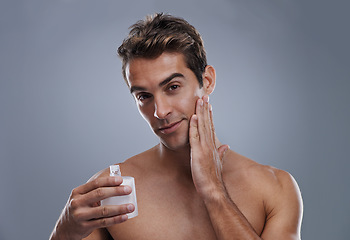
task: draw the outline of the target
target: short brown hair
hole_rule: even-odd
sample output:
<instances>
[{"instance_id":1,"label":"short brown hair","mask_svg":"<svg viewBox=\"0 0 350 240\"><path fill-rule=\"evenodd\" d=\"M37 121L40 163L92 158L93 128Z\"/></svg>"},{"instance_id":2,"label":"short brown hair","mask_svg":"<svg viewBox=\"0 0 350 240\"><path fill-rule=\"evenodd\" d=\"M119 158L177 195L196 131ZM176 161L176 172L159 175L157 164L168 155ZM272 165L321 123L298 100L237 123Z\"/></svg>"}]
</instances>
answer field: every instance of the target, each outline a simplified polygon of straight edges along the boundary
<instances>
[{"instance_id":1,"label":"short brown hair","mask_svg":"<svg viewBox=\"0 0 350 240\"><path fill-rule=\"evenodd\" d=\"M183 54L188 68L191 69L196 76L201 87L203 86L202 75L207 65L206 54L201 36L196 29L185 20L171 15L160 13L146 16L145 20L140 20L130 27L129 35L125 38L122 44L118 49L118 54L122 59L122 71L124 79L127 83L126 72L126 66L132 59L141 57L144 58L155 58L159 56L164 52L178 52Z\"/></svg>"}]
</instances>

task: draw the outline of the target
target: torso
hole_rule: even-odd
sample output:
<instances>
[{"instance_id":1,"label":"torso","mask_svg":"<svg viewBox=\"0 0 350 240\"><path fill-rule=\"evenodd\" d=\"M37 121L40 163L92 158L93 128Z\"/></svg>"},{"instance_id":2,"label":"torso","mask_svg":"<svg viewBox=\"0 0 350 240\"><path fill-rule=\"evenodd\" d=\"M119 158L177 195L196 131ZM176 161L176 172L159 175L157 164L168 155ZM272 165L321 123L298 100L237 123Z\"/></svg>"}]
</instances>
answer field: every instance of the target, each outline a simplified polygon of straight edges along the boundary
<instances>
[{"instance_id":1,"label":"torso","mask_svg":"<svg viewBox=\"0 0 350 240\"><path fill-rule=\"evenodd\" d=\"M157 168L153 167L152 160L155 154L152 149L126 161L120 165L122 174L126 176L133 176L135 180L139 215L121 224L117 224L107 229L114 239L122 240L155 239L194 239L209 240L217 239L204 203L196 191L191 179L181 178L172 174L166 173ZM269 170L265 169L265 167L231 151L225 158L224 171L223 176L226 188L231 198L259 235L263 230L266 219L266 205L264 205L264 193L266 189L262 191L264 181L261 181ZM107 175L109 170L105 170L101 175Z\"/></svg>"}]
</instances>

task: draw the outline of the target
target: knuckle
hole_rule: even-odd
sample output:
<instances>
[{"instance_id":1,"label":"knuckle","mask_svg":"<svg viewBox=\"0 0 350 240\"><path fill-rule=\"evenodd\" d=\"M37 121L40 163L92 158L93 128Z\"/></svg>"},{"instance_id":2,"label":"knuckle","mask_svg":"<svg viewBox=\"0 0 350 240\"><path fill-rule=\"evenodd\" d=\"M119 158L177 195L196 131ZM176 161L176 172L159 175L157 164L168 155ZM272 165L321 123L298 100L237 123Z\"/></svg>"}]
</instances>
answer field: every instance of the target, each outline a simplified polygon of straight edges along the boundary
<instances>
[{"instance_id":1,"label":"knuckle","mask_svg":"<svg viewBox=\"0 0 350 240\"><path fill-rule=\"evenodd\" d=\"M118 216L117 216L110 218L110 220L108 224L108 225L112 225L121 223L127 220L127 219L126 215L120 215Z\"/></svg>"},{"instance_id":2,"label":"knuckle","mask_svg":"<svg viewBox=\"0 0 350 240\"><path fill-rule=\"evenodd\" d=\"M80 222L83 218L83 213L80 211L76 210L72 212L72 216L73 218L76 222Z\"/></svg>"},{"instance_id":3,"label":"knuckle","mask_svg":"<svg viewBox=\"0 0 350 240\"><path fill-rule=\"evenodd\" d=\"M108 185L112 185L115 181L115 177L108 177L106 182L107 182Z\"/></svg>"},{"instance_id":4,"label":"knuckle","mask_svg":"<svg viewBox=\"0 0 350 240\"><path fill-rule=\"evenodd\" d=\"M125 221L126 221L127 218L122 215L118 216L113 218L113 222L114 224L121 223Z\"/></svg>"},{"instance_id":5,"label":"knuckle","mask_svg":"<svg viewBox=\"0 0 350 240\"><path fill-rule=\"evenodd\" d=\"M199 140L199 136L198 133L194 133L191 135L191 139L195 141L198 141Z\"/></svg>"},{"instance_id":6,"label":"knuckle","mask_svg":"<svg viewBox=\"0 0 350 240\"><path fill-rule=\"evenodd\" d=\"M116 177L117 181L118 185L119 185L123 182L123 178L119 176Z\"/></svg>"},{"instance_id":7,"label":"knuckle","mask_svg":"<svg viewBox=\"0 0 350 240\"><path fill-rule=\"evenodd\" d=\"M100 184L100 180L97 178L95 179L94 179L92 183L94 187L94 188L98 188Z\"/></svg>"},{"instance_id":8,"label":"knuckle","mask_svg":"<svg viewBox=\"0 0 350 240\"><path fill-rule=\"evenodd\" d=\"M78 194L77 191L77 189L75 187L71 192L71 196L74 196Z\"/></svg>"},{"instance_id":9,"label":"knuckle","mask_svg":"<svg viewBox=\"0 0 350 240\"><path fill-rule=\"evenodd\" d=\"M97 198L102 199L104 197L104 193L101 188L97 188L95 192Z\"/></svg>"},{"instance_id":10,"label":"knuckle","mask_svg":"<svg viewBox=\"0 0 350 240\"><path fill-rule=\"evenodd\" d=\"M107 207L105 206L103 206L101 210L101 214L103 218L104 217L108 216L109 212Z\"/></svg>"},{"instance_id":11,"label":"knuckle","mask_svg":"<svg viewBox=\"0 0 350 240\"><path fill-rule=\"evenodd\" d=\"M108 185L111 186L120 185L122 182L122 178L118 176L114 176L116 177L109 177L108 180Z\"/></svg>"},{"instance_id":12,"label":"knuckle","mask_svg":"<svg viewBox=\"0 0 350 240\"><path fill-rule=\"evenodd\" d=\"M98 221L100 221L99 225L102 227L106 227L107 225L107 220L104 218L103 218Z\"/></svg>"},{"instance_id":13,"label":"knuckle","mask_svg":"<svg viewBox=\"0 0 350 240\"><path fill-rule=\"evenodd\" d=\"M75 198L74 198L70 200L70 205L71 209L75 210L76 209L79 207L79 200Z\"/></svg>"},{"instance_id":14,"label":"knuckle","mask_svg":"<svg viewBox=\"0 0 350 240\"><path fill-rule=\"evenodd\" d=\"M116 208L117 216L118 216L128 213L129 211L127 207L129 205L122 205L118 206L117 210Z\"/></svg>"},{"instance_id":15,"label":"knuckle","mask_svg":"<svg viewBox=\"0 0 350 240\"><path fill-rule=\"evenodd\" d=\"M115 216L117 217L113 217L112 220L113 224L116 224L121 222L121 216Z\"/></svg>"}]
</instances>

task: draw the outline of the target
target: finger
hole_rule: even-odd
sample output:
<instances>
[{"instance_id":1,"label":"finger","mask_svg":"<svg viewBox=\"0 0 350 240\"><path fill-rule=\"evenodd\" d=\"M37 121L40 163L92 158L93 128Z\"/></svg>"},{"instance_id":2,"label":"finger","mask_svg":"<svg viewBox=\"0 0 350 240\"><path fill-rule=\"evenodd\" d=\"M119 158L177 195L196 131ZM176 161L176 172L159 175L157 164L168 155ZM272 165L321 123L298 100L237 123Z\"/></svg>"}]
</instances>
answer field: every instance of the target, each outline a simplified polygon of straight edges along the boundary
<instances>
[{"instance_id":1,"label":"finger","mask_svg":"<svg viewBox=\"0 0 350 240\"><path fill-rule=\"evenodd\" d=\"M205 136L200 138L203 139L205 139L205 143L209 143L214 141L211 140L213 139L212 136L210 119L209 106L209 97L208 95L204 95L203 98L202 114L200 119L199 122L199 131L201 136Z\"/></svg>"},{"instance_id":2,"label":"finger","mask_svg":"<svg viewBox=\"0 0 350 240\"><path fill-rule=\"evenodd\" d=\"M130 194L132 190L130 186L125 185L125 186L105 187L101 187L94 190L82 196L82 200L81 201L85 202L85 204L89 205L107 198L115 196L121 196Z\"/></svg>"},{"instance_id":3,"label":"finger","mask_svg":"<svg viewBox=\"0 0 350 240\"><path fill-rule=\"evenodd\" d=\"M206 139L205 123L204 110L204 103L203 99L198 99L197 102L197 109L196 113L197 117L197 126L199 137L200 140L202 141Z\"/></svg>"},{"instance_id":4,"label":"finger","mask_svg":"<svg viewBox=\"0 0 350 240\"><path fill-rule=\"evenodd\" d=\"M226 145L221 145L218 149L218 153L221 160L223 160L224 157L226 153L229 148L229 146L225 144Z\"/></svg>"},{"instance_id":5,"label":"finger","mask_svg":"<svg viewBox=\"0 0 350 240\"><path fill-rule=\"evenodd\" d=\"M78 221L86 221L103 218L107 218L122 215L133 212L135 210L135 206L132 204L125 204L121 205L111 205L103 206L92 208L82 208L75 212L75 219Z\"/></svg>"},{"instance_id":6,"label":"finger","mask_svg":"<svg viewBox=\"0 0 350 240\"><path fill-rule=\"evenodd\" d=\"M213 105L209 104L209 107L210 121L212 135L212 139L215 144L215 138L216 134L215 133L215 129L213 119L213 115L212 106Z\"/></svg>"},{"instance_id":7,"label":"finger","mask_svg":"<svg viewBox=\"0 0 350 240\"><path fill-rule=\"evenodd\" d=\"M204 105L204 121L205 125L204 126L207 136L208 136L208 140L212 140L212 126L210 114L210 110L209 97L208 95L204 95L203 97Z\"/></svg>"},{"instance_id":8,"label":"finger","mask_svg":"<svg viewBox=\"0 0 350 240\"><path fill-rule=\"evenodd\" d=\"M103 218L89 221L90 222L86 222L86 227L91 229L104 228L117 224L124 222L129 219L128 218L128 217L125 213L124 215L120 215L112 217L107 218Z\"/></svg>"},{"instance_id":9,"label":"finger","mask_svg":"<svg viewBox=\"0 0 350 240\"><path fill-rule=\"evenodd\" d=\"M200 140L198 130L198 117L195 113L191 118L190 121L190 125L189 136L190 144L192 148L196 146L199 142Z\"/></svg>"},{"instance_id":10,"label":"finger","mask_svg":"<svg viewBox=\"0 0 350 240\"><path fill-rule=\"evenodd\" d=\"M85 194L95 189L102 187L108 187L117 186L121 184L123 180L121 177L117 176L112 176L114 177L103 177L97 178L93 180L74 189L74 193L81 194Z\"/></svg>"}]
</instances>

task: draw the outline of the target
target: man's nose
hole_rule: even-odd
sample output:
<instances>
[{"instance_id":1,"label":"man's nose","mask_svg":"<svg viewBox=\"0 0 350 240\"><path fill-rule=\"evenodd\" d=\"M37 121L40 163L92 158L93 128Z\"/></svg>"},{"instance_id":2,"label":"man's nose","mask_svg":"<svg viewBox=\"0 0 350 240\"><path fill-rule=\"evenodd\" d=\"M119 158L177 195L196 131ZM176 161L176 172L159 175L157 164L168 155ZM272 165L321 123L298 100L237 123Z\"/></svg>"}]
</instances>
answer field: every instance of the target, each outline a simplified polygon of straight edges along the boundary
<instances>
[{"instance_id":1,"label":"man's nose","mask_svg":"<svg viewBox=\"0 0 350 240\"><path fill-rule=\"evenodd\" d=\"M166 98L162 97L157 97L155 100L155 106L154 117L158 118L159 119L165 119L171 112L171 106L169 102L168 102Z\"/></svg>"}]
</instances>

